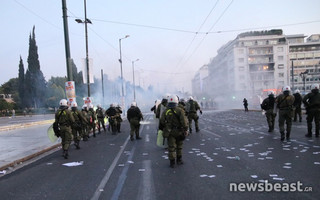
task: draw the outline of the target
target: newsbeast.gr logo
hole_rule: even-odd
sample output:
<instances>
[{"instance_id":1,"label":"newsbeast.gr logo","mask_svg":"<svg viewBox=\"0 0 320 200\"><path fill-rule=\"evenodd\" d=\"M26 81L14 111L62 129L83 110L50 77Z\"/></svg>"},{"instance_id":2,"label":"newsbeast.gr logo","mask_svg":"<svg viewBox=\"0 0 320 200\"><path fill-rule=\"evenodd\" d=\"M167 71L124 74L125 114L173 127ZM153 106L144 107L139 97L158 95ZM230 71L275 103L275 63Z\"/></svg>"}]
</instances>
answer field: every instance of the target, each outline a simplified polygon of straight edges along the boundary
<instances>
[{"instance_id":1,"label":"newsbeast.gr logo","mask_svg":"<svg viewBox=\"0 0 320 200\"><path fill-rule=\"evenodd\" d=\"M270 183L266 180L265 182L255 183L230 183L229 186L229 191L232 192L312 192L312 187L303 187L303 184L299 181L291 183Z\"/></svg>"}]
</instances>

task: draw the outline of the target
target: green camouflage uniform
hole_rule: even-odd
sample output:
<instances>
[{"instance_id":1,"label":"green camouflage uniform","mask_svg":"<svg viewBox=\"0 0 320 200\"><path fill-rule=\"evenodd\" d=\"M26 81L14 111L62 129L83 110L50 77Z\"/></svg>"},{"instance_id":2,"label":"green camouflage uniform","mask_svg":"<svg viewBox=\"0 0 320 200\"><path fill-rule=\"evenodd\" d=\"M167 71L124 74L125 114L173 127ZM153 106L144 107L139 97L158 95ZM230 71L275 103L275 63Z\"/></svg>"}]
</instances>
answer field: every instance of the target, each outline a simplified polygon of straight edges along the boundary
<instances>
[{"instance_id":1,"label":"green camouflage uniform","mask_svg":"<svg viewBox=\"0 0 320 200\"><path fill-rule=\"evenodd\" d=\"M105 118L104 111L101 107L96 110L98 124L99 126L98 132L100 133L101 132L100 128L101 130L101 125L104 130L105 131L106 131L104 119Z\"/></svg>"},{"instance_id":2,"label":"green camouflage uniform","mask_svg":"<svg viewBox=\"0 0 320 200\"><path fill-rule=\"evenodd\" d=\"M72 133L75 145L76 145L77 149L79 149L79 143L81 139L83 136L83 125L87 123L87 122L83 115L81 111L77 110L72 110L71 112L74 118L75 122L74 124L75 124L72 128Z\"/></svg>"},{"instance_id":3,"label":"green camouflage uniform","mask_svg":"<svg viewBox=\"0 0 320 200\"><path fill-rule=\"evenodd\" d=\"M83 141L87 141L89 137L89 130L90 130L89 126L90 116L88 115L88 111L85 109L83 109L82 112L83 117L85 118L85 122L82 127L83 128L82 132L83 130Z\"/></svg>"},{"instance_id":4,"label":"green camouflage uniform","mask_svg":"<svg viewBox=\"0 0 320 200\"><path fill-rule=\"evenodd\" d=\"M187 102L186 109L187 114L188 112L187 117L188 115L189 129L190 133L192 133L192 120L194 120L195 124L196 132L200 131L199 130L199 127L198 122L199 116L197 114L197 110L200 110L200 107L197 101L193 100L190 100Z\"/></svg>"},{"instance_id":5,"label":"green camouflage uniform","mask_svg":"<svg viewBox=\"0 0 320 200\"><path fill-rule=\"evenodd\" d=\"M58 122L58 123L60 127L60 136L62 140L62 142L61 143L65 159L66 158L68 158L68 150L72 140L72 131L71 127L75 121L71 113L67 108L62 107L61 106L55 114L55 121Z\"/></svg>"},{"instance_id":6,"label":"green camouflage uniform","mask_svg":"<svg viewBox=\"0 0 320 200\"><path fill-rule=\"evenodd\" d=\"M284 140L285 136L284 132L285 132L284 124L286 121L286 137L288 141L290 138L291 127L292 125L293 110L294 96L289 94L281 94L276 98L276 102L278 109L279 107L279 127L282 141Z\"/></svg>"},{"instance_id":7,"label":"green camouflage uniform","mask_svg":"<svg viewBox=\"0 0 320 200\"><path fill-rule=\"evenodd\" d=\"M184 138L183 137L188 129L187 123L184 110L177 106L173 108L167 108L162 114L161 119L160 117L159 129L163 131L164 137L168 137L168 144L169 154L170 166L173 167L175 162L175 159L177 159L177 163L182 162L181 157L182 159L182 154L183 142Z\"/></svg>"},{"instance_id":8,"label":"green camouflage uniform","mask_svg":"<svg viewBox=\"0 0 320 200\"><path fill-rule=\"evenodd\" d=\"M315 125L315 131L316 137L319 137L320 121L320 97L319 90L317 90L310 93L309 93L303 98L303 102L306 108L307 112L307 122L308 132L306 136L308 137L312 137L312 123L314 119Z\"/></svg>"},{"instance_id":9,"label":"green camouflage uniform","mask_svg":"<svg viewBox=\"0 0 320 200\"><path fill-rule=\"evenodd\" d=\"M123 121L121 116L122 112L122 110L120 106L117 106L116 109L117 113L116 117L117 123L117 130L120 134L121 130L120 131L121 128L121 122Z\"/></svg>"},{"instance_id":10,"label":"green camouflage uniform","mask_svg":"<svg viewBox=\"0 0 320 200\"><path fill-rule=\"evenodd\" d=\"M272 95L270 95L270 96L263 100L262 105L261 103L261 108L267 112L265 114L266 116L269 129L268 132L272 132L274 130L274 126L275 122L276 113L274 113L274 107L275 97Z\"/></svg>"},{"instance_id":11,"label":"green camouflage uniform","mask_svg":"<svg viewBox=\"0 0 320 200\"><path fill-rule=\"evenodd\" d=\"M299 122L303 121L302 120L302 111L301 109L302 97L300 93L295 93L294 95L295 99L294 104L293 104L295 108L294 113L294 121L297 121L297 115L299 115Z\"/></svg>"},{"instance_id":12,"label":"green camouflage uniform","mask_svg":"<svg viewBox=\"0 0 320 200\"><path fill-rule=\"evenodd\" d=\"M96 118L96 114L95 112L91 107L88 112L89 120L89 133L92 128L93 132L93 137L96 137L95 131L96 127L96 122L95 124Z\"/></svg>"},{"instance_id":13,"label":"green camouflage uniform","mask_svg":"<svg viewBox=\"0 0 320 200\"><path fill-rule=\"evenodd\" d=\"M133 140L134 132L136 136L136 139L141 139L141 137L139 135L140 122L143 118L142 114L139 108L135 106L132 106L128 109L127 114L127 118L130 124L130 139Z\"/></svg>"}]
</instances>

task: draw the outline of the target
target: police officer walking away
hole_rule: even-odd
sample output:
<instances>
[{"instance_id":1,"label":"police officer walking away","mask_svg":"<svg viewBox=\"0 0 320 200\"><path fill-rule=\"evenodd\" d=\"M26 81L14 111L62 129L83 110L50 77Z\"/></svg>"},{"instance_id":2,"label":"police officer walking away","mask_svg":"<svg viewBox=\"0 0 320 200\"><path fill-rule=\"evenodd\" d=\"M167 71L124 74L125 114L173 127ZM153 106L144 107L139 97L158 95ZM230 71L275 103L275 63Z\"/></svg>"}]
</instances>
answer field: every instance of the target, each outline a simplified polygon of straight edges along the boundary
<instances>
[{"instance_id":1,"label":"police officer walking away","mask_svg":"<svg viewBox=\"0 0 320 200\"><path fill-rule=\"evenodd\" d=\"M202 111L197 101L194 100L192 96L190 96L188 101L186 105L186 110L188 118L189 124L189 132L192 133L192 120L194 120L195 124L196 132L199 132L199 127L198 122L199 116L197 114L198 109L199 110L201 115L202 113Z\"/></svg>"},{"instance_id":2,"label":"police officer walking away","mask_svg":"<svg viewBox=\"0 0 320 200\"><path fill-rule=\"evenodd\" d=\"M71 113L68 109L68 104L66 99L62 99L59 104L61 105L55 114L55 122L57 122L60 128L60 136L62 140L61 144L62 146L63 152L63 156L66 160L68 157L68 150L72 140L72 132L71 127L75 121Z\"/></svg>"},{"instance_id":3,"label":"police officer walking away","mask_svg":"<svg viewBox=\"0 0 320 200\"><path fill-rule=\"evenodd\" d=\"M298 89L294 91L296 92L293 94L295 98L294 104L293 104L295 108L294 111L294 120L292 121L296 122L297 120L297 115L299 115L299 122L302 122L302 116L301 107L302 101L302 97L300 93L300 89L299 91Z\"/></svg>"},{"instance_id":4,"label":"police officer walking away","mask_svg":"<svg viewBox=\"0 0 320 200\"><path fill-rule=\"evenodd\" d=\"M96 111L98 124L99 129L98 130L99 135L101 132L101 125L103 128L104 132L106 132L105 124L104 119L105 118L104 111L100 104L98 104L97 107Z\"/></svg>"},{"instance_id":5,"label":"police officer walking away","mask_svg":"<svg viewBox=\"0 0 320 200\"><path fill-rule=\"evenodd\" d=\"M89 119L89 132L90 134L90 130L93 129L93 137L96 137L95 131L96 127L95 121L96 119L96 114L93 108L93 104L89 104L89 109L88 113Z\"/></svg>"},{"instance_id":6,"label":"police officer walking away","mask_svg":"<svg viewBox=\"0 0 320 200\"><path fill-rule=\"evenodd\" d=\"M72 133L74 141L74 145L75 145L77 149L80 149L80 141L83 136L83 130L82 132L83 127L82 126L87 123L85 118L84 118L82 114L77 108L77 104L76 102L72 102L71 107L71 112L73 117L75 121L75 122L72 127Z\"/></svg>"},{"instance_id":7,"label":"police officer walking away","mask_svg":"<svg viewBox=\"0 0 320 200\"><path fill-rule=\"evenodd\" d=\"M274 91L269 91L268 93L268 97L264 99L261 105L261 108L266 111L265 116L266 114L267 121L269 128L268 132L272 132L274 130L274 126L275 122L276 113L274 113L274 104L275 102Z\"/></svg>"},{"instance_id":8,"label":"police officer walking away","mask_svg":"<svg viewBox=\"0 0 320 200\"><path fill-rule=\"evenodd\" d=\"M290 88L289 86L285 86L284 88L283 86L283 94L280 94L276 99L277 108L279 109L279 127L281 136L281 140L282 142L285 138L285 136L287 140L290 140L290 135L292 123L292 112L294 100L294 96L292 95L290 95ZM286 135L284 134L285 130L284 125L285 121L287 126L286 129Z\"/></svg>"},{"instance_id":9,"label":"police officer walking away","mask_svg":"<svg viewBox=\"0 0 320 200\"><path fill-rule=\"evenodd\" d=\"M134 132L136 136L137 141L138 140L142 138L139 135L140 121L143 120L143 116L140 110L137 106L136 102L132 102L130 107L127 112L127 118L130 124L130 140L133 141L134 139Z\"/></svg>"},{"instance_id":10,"label":"police officer walking away","mask_svg":"<svg viewBox=\"0 0 320 200\"><path fill-rule=\"evenodd\" d=\"M248 102L246 98L243 99L243 103L245 110L245 112L248 112Z\"/></svg>"},{"instance_id":11,"label":"police officer walking away","mask_svg":"<svg viewBox=\"0 0 320 200\"><path fill-rule=\"evenodd\" d=\"M316 137L319 137L320 119L320 99L319 88L319 84L313 84L311 87L311 93L309 93L303 98L303 102L307 112L307 121L308 133L304 136L308 137L312 137L312 125L313 119L315 122L315 133Z\"/></svg>"},{"instance_id":12,"label":"police officer walking away","mask_svg":"<svg viewBox=\"0 0 320 200\"><path fill-rule=\"evenodd\" d=\"M182 154L183 140L184 140L187 133L188 128L186 120L184 110L177 106L178 102L178 97L175 95L171 95L168 100L168 104L167 108L163 113L160 119L159 127L160 128L158 129L163 131L163 136L168 139L169 158L170 162L170 168L174 168L176 161L178 165L183 164L182 158Z\"/></svg>"}]
</instances>

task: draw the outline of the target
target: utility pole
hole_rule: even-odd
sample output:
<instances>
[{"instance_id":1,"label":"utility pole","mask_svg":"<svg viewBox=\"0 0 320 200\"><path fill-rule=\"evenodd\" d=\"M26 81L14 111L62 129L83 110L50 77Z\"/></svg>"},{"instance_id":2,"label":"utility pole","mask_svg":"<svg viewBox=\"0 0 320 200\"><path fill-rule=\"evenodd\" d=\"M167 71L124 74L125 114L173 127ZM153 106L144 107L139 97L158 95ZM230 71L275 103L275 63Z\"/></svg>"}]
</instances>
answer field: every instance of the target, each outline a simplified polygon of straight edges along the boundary
<instances>
[{"instance_id":1,"label":"utility pole","mask_svg":"<svg viewBox=\"0 0 320 200\"><path fill-rule=\"evenodd\" d=\"M63 18L64 30L65 48L66 58L67 74L68 80L71 81L73 80L72 72L71 61L70 49L69 40L68 28L67 13L66 0L62 0L62 4Z\"/></svg>"},{"instance_id":2,"label":"utility pole","mask_svg":"<svg viewBox=\"0 0 320 200\"><path fill-rule=\"evenodd\" d=\"M102 102L102 107L104 104L104 87L103 74L103 69L101 69L101 73L102 87L102 97L103 95Z\"/></svg>"}]
</instances>

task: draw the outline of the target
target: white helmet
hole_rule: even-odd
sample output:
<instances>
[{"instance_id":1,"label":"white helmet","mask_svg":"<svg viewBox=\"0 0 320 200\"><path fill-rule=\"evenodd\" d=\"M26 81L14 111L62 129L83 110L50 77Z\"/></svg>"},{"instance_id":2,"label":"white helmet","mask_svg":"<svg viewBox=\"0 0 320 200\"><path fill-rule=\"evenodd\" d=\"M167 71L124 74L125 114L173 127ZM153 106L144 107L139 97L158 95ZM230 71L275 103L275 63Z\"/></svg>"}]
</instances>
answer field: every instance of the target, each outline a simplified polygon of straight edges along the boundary
<instances>
[{"instance_id":1,"label":"white helmet","mask_svg":"<svg viewBox=\"0 0 320 200\"><path fill-rule=\"evenodd\" d=\"M189 96L189 100L193 100L193 97L191 96Z\"/></svg>"},{"instance_id":2,"label":"white helmet","mask_svg":"<svg viewBox=\"0 0 320 200\"><path fill-rule=\"evenodd\" d=\"M82 110L83 109L87 108L87 104L85 104L82 106Z\"/></svg>"},{"instance_id":3,"label":"white helmet","mask_svg":"<svg viewBox=\"0 0 320 200\"><path fill-rule=\"evenodd\" d=\"M61 99L59 105L62 106L68 106L68 103L66 99Z\"/></svg>"},{"instance_id":4,"label":"white helmet","mask_svg":"<svg viewBox=\"0 0 320 200\"><path fill-rule=\"evenodd\" d=\"M319 89L319 84L312 84L311 89L311 90L318 89Z\"/></svg>"},{"instance_id":5,"label":"white helmet","mask_svg":"<svg viewBox=\"0 0 320 200\"><path fill-rule=\"evenodd\" d=\"M93 108L93 104L89 104L89 108Z\"/></svg>"},{"instance_id":6,"label":"white helmet","mask_svg":"<svg viewBox=\"0 0 320 200\"><path fill-rule=\"evenodd\" d=\"M71 103L71 107L76 107L77 109L77 101L76 103L75 101Z\"/></svg>"},{"instance_id":7,"label":"white helmet","mask_svg":"<svg viewBox=\"0 0 320 200\"><path fill-rule=\"evenodd\" d=\"M98 103L97 108L100 108L101 106L101 104L99 104Z\"/></svg>"},{"instance_id":8,"label":"white helmet","mask_svg":"<svg viewBox=\"0 0 320 200\"><path fill-rule=\"evenodd\" d=\"M131 105L132 106L136 107L137 105L137 103L136 102L132 102Z\"/></svg>"},{"instance_id":9,"label":"white helmet","mask_svg":"<svg viewBox=\"0 0 320 200\"><path fill-rule=\"evenodd\" d=\"M115 105L116 104L112 103L111 102L110 107L115 107Z\"/></svg>"},{"instance_id":10,"label":"white helmet","mask_svg":"<svg viewBox=\"0 0 320 200\"><path fill-rule=\"evenodd\" d=\"M271 91L268 91L268 96L273 95L275 94L273 90L269 90Z\"/></svg>"},{"instance_id":11,"label":"white helmet","mask_svg":"<svg viewBox=\"0 0 320 200\"><path fill-rule=\"evenodd\" d=\"M163 99L169 100L168 99L171 95L168 93L167 93L163 96Z\"/></svg>"},{"instance_id":12,"label":"white helmet","mask_svg":"<svg viewBox=\"0 0 320 200\"><path fill-rule=\"evenodd\" d=\"M168 99L168 103L174 103L178 104L178 99L177 95L171 95Z\"/></svg>"},{"instance_id":13,"label":"white helmet","mask_svg":"<svg viewBox=\"0 0 320 200\"><path fill-rule=\"evenodd\" d=\"M301 90L297 89L296 88L295 93L299 93L300 95L300 91Z\"/></svg>"},{"instance_id":14,"label":"white helmet","mask_svg":"<svg viewBox=\"0 0 320 200\"><path fill-rule=\"evenodd\" d=\"M291 91L290 86L284 86L282 91L285 92L286 91L290 91L290 89Z\"/></svg>"}]
</instances>

